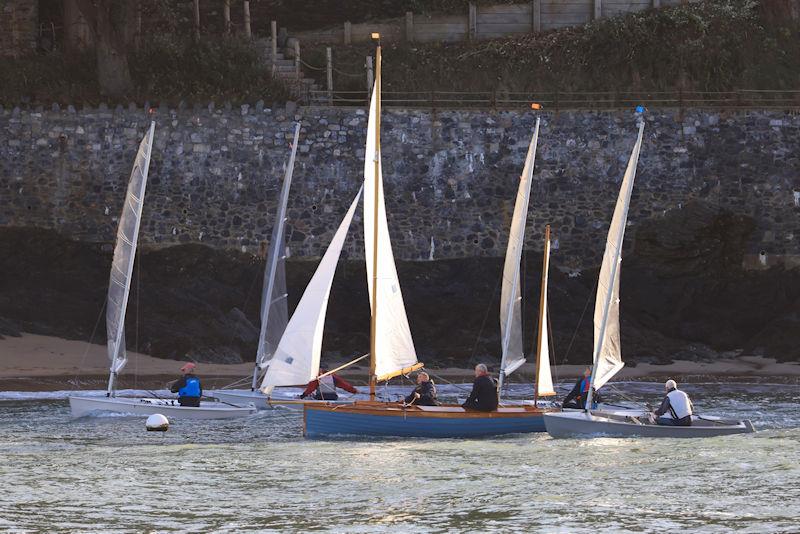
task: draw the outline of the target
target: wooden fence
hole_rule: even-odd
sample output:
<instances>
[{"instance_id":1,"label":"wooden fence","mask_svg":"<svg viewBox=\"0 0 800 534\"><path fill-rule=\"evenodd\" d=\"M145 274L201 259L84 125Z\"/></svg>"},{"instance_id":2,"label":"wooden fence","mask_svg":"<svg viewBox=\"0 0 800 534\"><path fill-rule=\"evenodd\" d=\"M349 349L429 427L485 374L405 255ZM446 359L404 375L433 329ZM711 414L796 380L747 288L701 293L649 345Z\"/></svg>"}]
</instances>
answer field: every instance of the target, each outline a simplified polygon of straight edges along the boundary
<instances>
[{"instance_id":1,"label":"wooden fence","mask_svg":"<svg viewBox=\"0 0 800 534\"><path fill-rule=\"evenodd\" d=\"M383 43L410 42L446 42L487 39L513 36L588 23L593 20L651 8L674 5L700 0L530 0L526 3L481 6L470 4L466 13L453 15L424 14L406 13L405 17L377 22L353 24L346 22L341 26L306 32L292 32L292 36L306 42L333 44L346 44L370 41L371 32L380 32Z\"/></svg>"}]
</instances>

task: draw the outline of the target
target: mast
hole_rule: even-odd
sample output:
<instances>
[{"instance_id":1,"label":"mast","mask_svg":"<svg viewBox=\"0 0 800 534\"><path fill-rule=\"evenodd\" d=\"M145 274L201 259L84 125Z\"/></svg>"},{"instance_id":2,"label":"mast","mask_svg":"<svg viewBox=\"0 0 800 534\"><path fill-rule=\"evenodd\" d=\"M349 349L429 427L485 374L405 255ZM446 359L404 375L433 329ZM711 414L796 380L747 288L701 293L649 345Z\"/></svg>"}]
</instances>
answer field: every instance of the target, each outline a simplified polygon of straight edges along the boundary
<instances>
[{"instance_id":1,"label":"mast","mask_svg":"<svg viewBox=\"0 0 800 534\"><path fill-rule=\"evenodd\" d=\"M289 194L300 131L300 123L296 123L290 157L289 161L285 170L285 175L282 187L281 196L275 221L275 228L273 232L268 259L265 269L264 278L265 282L262 296L261 313L261 321L259 339L251 386L251 391L256 391L260 374L266 357L265 350L267 331L271 309L273 304L273 294L275 283L275 279L279 262L285 258L285 242L284 235L285 231L286 215ZM287 295L283 294L276 298L285 299ZM273 353L276 347L271 347Z\"/></svg>"},{"instance_id":2,"label":"mast","mask_svg":"<svg viewBox=\"0 0 800 534\"><path fill-rule=\"evenodd\" d=\"M550 225L546 225L545 230L545 235L541 284L541 288L539 312L536 365L535 367L536 373L534 388L534 405L538 406L539 388L541 373L539 372L542 354L542 336L547 334L545 329L547 328L547 312L545 308L547 291L550 248Z\"/></svg>"},{"instance_id":3,"label":"mast","mask_svg":"<svg viewBox=\"0 0 800 534\"><path fill-rule=\"evenodd\" d=\"M602 352L605 335L608 324L608 318L621 261L622 245L627 219L630 201L643 134L644 126L644 121L642 117L639 123L639 131L637 141L632 152L625 178L628 178L628 172L631 172L630 179L627 184L623 182L623 186L627 185L627 189L621 192L617 204L622 201L621 223L613 242L614 254L608 281L608 288L604 301L603 316L594 355L589 388L585 409L587 413L591 410L593 399L593 391L597 376L597 372L600 356Z\"/></svg>"},{"instance_id":4,"label":"mast","mask_svg":"<svg viewBox=\"0 0 800 534\"><path fill-rule=\"evenodd\" d=\"M374 174L375 185L374 190L373 237L373 251L372 294L370 332L370 374L369 378L370 394L370 400L375 400L376 392L376 341L378 278L378 231L379 209L380 165L380 129L381 107L381 52L380 37L379 33L372 33L372 38L377 41L376 54L376 67L375 88L376 108Z\"/></svg>"}]
</instances>

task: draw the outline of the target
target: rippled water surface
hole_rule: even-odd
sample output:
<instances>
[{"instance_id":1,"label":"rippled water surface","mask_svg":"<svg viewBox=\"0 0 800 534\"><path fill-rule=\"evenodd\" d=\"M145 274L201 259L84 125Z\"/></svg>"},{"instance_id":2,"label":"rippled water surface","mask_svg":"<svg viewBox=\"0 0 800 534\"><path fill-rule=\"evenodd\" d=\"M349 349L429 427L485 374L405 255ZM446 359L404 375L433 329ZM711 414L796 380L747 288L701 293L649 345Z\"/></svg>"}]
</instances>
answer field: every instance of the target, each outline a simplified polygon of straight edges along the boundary
<instances>
[{"instance_id":1,"label":"rippled water surface","mask_svg":"<svg viewBox=\"0 0 800 534\"><path fill-rule=\"evenodd\" d=\"M55 394L0 394L0 531L170 531L493 532L531 531L562 532L619 531L796 532L800 527L800 387L784 385L687 385L700 413L751 418L759 430L757 434L692 440L618 439L553 440L544 433L478 440L305 441L301 436L302 412L278 410L235 421L174 421L168 433L147 433L142 417L112 416L71 419L67 401ZM627 395L655 403L660 397L660 384L629 383L617 387ZM445 386L439 393L456 393Z\"/></svg>"}]
</instances>

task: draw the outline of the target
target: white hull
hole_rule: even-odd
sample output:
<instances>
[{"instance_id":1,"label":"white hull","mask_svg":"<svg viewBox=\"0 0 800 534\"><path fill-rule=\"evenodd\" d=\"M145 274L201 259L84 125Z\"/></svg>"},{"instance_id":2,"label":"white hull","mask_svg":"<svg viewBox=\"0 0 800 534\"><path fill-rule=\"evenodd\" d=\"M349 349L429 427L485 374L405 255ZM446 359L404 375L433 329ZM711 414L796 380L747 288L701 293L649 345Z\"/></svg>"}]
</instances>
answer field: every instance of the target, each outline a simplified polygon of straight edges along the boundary
<instances>
[{"instance_id":1,"label":"white hull","mask_svg":"<svg viewBox=\"0 0 800 534\"><path fill-rule=\"evenodd\" d=\"M736 421L713 418L694 418L692 426L685 427L650 424L646 417L642 418L607 414L589 413L582 411L570 411L572 412L550 413L544 414L544 421L547 432L555 438L592 437L598 436L619 437L653 437L676 438L710 437L734 434L750 433L755 431L749 420Z\"/></svg>"},{"instance_id":2,"label":"white hull","mask_svg":"<svg viewBox=\"0 0 800 534\"><path fill-rule=\"evenodd\" d=\"M231 406L216 402L201 402L200 407L185 407L178 404L177 400L171 399L141 398L111 397L69 397L70 406L73 417L81 417L99 412L110 412L143 415L161 414L170 419L223 419L245 417L257 412L255 406Z\"/></svg>"},{"instance_id":3,"label":"white hull","mask_svg":"<svg viewBox=\"0 0 800 534\"><path fill-rule=\"evenodd\" d=\"M243 390L231 390L216 390L208 392L209 396L217 398L221 401L234 404L243 405L252 403L258 410L270 410L278 407L296 409L301 410L305 404L350 404L353 400L322 401L311 399L300 399L296 396L291 394L280 392L273 392L272 396L268 397L259 391Z\"/></svg>"}]
</instances>

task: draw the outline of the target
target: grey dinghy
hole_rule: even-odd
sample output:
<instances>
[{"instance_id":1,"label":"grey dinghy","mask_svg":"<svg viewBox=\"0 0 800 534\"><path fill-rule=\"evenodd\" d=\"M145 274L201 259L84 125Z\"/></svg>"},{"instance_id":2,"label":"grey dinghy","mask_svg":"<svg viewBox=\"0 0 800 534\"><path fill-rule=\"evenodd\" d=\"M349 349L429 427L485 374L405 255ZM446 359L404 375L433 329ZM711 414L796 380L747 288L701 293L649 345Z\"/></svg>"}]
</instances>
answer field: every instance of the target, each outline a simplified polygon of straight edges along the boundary
<instances>
[{"instance_id":1,"label":"grey dinghy","mask_svg":"<svg viewBox=\"0 0 800 534\"><path fill-rule=\"evenodd\" d=\"M143 398L115 397L85 397L69 397L72 417L81 417L104 412L111 412L136 415L144 415L161 414L170 419L192 419L197 420L238 418L255 414L258 410L251 404L247 406L234 406L219 402L201 402L199 407L181 406L175 399Z\"/></svg>"},{"instance_id":2,"label":"grey dinghy","mask_svg":"<svg viewBox=\"0 0 800 534\"><path fill-rule=\"evenodd\" d=\"M749 420L737 421L703 416L702 418L693 415L692 426L668 426L651 423L646 417L641 417L594 413L581 411L581 412L544 413L544 421L547 432L554 438L589 437L603 436L614 437L644 437L687 438L710 437L738 434L753 433L755 429Z\"/></svg>"}]
</instances>

